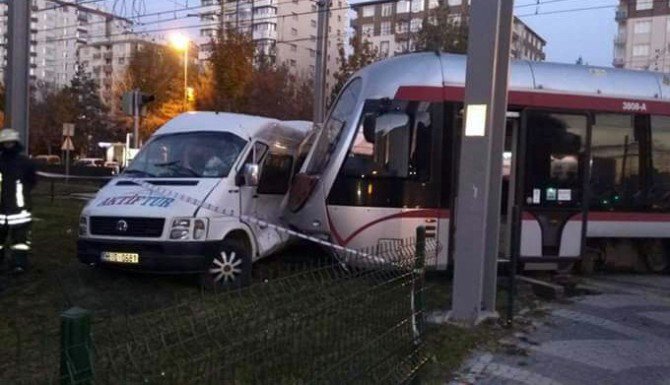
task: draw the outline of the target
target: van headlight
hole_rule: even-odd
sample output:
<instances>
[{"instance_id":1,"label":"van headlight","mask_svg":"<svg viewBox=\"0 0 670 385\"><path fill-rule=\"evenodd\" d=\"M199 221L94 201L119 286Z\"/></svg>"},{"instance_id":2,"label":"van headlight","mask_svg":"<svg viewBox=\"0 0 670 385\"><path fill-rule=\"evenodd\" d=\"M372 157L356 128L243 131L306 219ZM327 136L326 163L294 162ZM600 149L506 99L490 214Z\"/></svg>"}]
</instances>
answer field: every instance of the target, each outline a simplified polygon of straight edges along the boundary
<instances>
[{"instance_id":1,"label":"van headlight","mask_svg":"<svg viewBox=\"0 0 670 385\"><path fill-rule=\"evenodd\" d=\"M186 240L190 239L197 240L204 239L207 233L208 223L208 219L198 218L194 219L190 218L177 218L173 219L170 231L170 239L175 240Z\"/></svg>"},{"instance_id":2,"label":"van headlight","mask_svg":"<svg viewBox=\"0 0 670 385\"><path fill-rule=\"evenodd\" d=\"M84 216L81 216L79 220L79 234L80 236L84 236L88 235L88 218Z\"/></svg>"}]
</instances>

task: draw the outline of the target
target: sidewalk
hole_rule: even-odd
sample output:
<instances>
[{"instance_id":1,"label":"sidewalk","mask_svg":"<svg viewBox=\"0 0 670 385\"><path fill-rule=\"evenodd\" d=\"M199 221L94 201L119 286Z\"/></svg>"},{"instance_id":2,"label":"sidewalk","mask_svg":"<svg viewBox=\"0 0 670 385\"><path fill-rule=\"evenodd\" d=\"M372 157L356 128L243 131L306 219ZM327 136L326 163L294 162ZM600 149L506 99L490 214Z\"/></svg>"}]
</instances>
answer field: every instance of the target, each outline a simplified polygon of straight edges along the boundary
<instances>
[{"instance_id":1,"label":"sidewalk","mask_svg":"<svg viewBox=\"0 0 670 385\"><path fill-rule=\"evenodd\" d=\"M670 290L670 276L639 277L631 276L590 280L588 284L604 293L575 298L570 304L552 304L547 317L533 324L526 333L517 333L513 339L502 340L500 352L478 352L466 363L461 372L449 385L463 384L500 385L630 385L634 384L657 385L670 385Z\"/></svg>"}]
</instances>

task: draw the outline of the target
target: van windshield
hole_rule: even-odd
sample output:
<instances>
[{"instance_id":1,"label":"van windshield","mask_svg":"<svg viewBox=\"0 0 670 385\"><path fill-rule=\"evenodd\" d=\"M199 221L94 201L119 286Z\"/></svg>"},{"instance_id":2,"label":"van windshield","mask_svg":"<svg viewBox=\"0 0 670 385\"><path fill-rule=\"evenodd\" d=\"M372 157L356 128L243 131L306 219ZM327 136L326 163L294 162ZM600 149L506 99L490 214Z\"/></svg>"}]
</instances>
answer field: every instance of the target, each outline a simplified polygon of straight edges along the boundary
<instances>
[{"instance_id":1,"label":"van windshield","mask_svg":"<svg viewBox=\"0 0 670 385\"><path fill-rule=\"evenodd\" d=\"M128 168L124 172L124 176L132 176L166 178L191 178L195 177L214 178L227 177L230 171L247 142L243 139L233 134L226 132L193 132L189 133L162 135L154 138L145 145Z\"/></svg>"}]
</instances>

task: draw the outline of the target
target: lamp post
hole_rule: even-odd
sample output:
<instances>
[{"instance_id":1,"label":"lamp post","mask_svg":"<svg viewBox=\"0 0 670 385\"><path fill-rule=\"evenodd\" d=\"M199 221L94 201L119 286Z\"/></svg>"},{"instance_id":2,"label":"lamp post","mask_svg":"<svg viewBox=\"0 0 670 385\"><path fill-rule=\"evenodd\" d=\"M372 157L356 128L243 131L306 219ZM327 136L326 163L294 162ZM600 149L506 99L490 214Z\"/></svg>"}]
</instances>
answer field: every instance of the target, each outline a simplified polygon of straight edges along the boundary
<instances>
[{"instance_id":1,"label":"lamp post","mask_svg":"<svg viewBox=\"0 0 670 385\"><path fill-rule=\"evenodd\" d=\"M180 33L176 33L170 37L172 46L178 51L183 51L184 55L184 87L183 110L187 112L188 100L188 55L190 42L188 38L184 35Z\"/></svg>"}]
</instances>

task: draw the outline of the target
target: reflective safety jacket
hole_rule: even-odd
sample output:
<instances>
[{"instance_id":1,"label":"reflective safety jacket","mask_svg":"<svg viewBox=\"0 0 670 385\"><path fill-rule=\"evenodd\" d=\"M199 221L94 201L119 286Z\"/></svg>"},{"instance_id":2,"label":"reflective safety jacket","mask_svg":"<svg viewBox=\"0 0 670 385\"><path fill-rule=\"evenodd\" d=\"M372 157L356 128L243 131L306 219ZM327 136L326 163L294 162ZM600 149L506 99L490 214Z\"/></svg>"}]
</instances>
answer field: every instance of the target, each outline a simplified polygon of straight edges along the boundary
<instances>
[{"instance_id":1,"label":"reflective safety jacket","mask_svg":"<svg viewBox=\"0 0 670 385\"><path fill-rule=\"evenodd\" d=\"M36 183L37 179L35 166L29 158L17 152L11 152L3 151L0 146L0 190L0 225L18 226L31 222L32 218L31 213L31 199L30 194Z\"/></svg>"}]
</instances>

